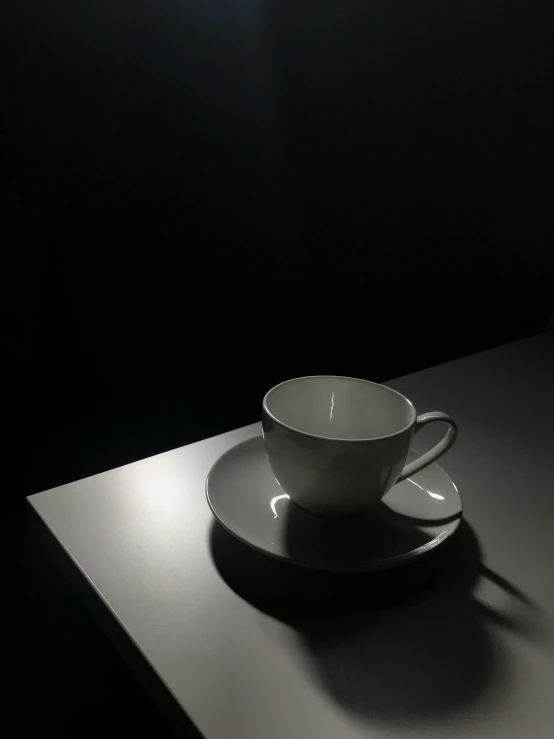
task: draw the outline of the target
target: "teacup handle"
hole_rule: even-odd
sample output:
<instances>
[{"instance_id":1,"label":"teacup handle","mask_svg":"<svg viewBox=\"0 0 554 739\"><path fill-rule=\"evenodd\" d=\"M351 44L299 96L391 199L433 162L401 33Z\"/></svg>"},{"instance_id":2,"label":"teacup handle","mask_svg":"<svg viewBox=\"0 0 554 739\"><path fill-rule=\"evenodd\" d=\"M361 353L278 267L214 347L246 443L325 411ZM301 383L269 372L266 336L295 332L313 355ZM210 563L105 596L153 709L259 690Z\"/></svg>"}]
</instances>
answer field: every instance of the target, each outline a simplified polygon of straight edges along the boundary
<instances>
[{"instance_id":1,"label":"teacup handle","mask_svg":"<svg viewBox=\"0 0 554 739\"><path fill-rule=\"evenodd\" d=\"M425 426L431 423L438 422L443 422L447 423L449 427L444 437L430 450L420 456L419 458L405 466L397 481L398 482L402 481L418 472L436 460L444 454L451 448L455 441L457 436L457 426L454 420L447 414L440 412L431 412L420 415L416 418L414 430L414 436Z\"/></svg>"}]
</instances>

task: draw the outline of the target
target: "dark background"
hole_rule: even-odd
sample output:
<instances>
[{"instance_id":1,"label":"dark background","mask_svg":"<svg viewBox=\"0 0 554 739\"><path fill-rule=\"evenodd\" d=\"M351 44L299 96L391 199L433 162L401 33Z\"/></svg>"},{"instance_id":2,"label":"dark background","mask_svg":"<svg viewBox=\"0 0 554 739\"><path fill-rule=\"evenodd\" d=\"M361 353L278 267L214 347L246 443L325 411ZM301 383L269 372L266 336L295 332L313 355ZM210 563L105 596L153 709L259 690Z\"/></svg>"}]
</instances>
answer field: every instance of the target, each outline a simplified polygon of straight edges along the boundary
<instances>
[{"instance_id":1,"label":"dark background","mask_svg":"<svg viewBox=\"0 0 554 739\"><path fill-rule=\"evenodd\" d=\"M101 0L6 2L1 10L3 115L0 142L2 173L1 357L5 373L5 467L11 480L6 495L16 514L8 537L21 633L22 684L34 701L24 720L40 716L42 732L76 731L71 717L119 712L120 720L157 721L131 681L20 522L23 496L256 420L263 391L286 376L338 372L380 381L543 330L552 311L554 211L553 151L554 21L551 2L472 0L441 2L322 0L164 0L156 3Z\"/></svg>"}]
</instances>

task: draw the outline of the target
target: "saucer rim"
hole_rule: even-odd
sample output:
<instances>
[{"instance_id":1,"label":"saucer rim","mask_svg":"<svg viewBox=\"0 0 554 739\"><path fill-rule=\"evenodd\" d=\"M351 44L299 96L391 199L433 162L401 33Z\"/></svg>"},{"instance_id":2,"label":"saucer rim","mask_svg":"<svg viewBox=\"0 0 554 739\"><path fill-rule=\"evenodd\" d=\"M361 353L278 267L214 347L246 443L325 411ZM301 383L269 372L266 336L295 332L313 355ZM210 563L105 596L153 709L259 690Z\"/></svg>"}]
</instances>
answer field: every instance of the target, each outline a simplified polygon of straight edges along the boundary
<instances>
[{"instance_id":1,"label":"saucer rim","mask_svg":"<svg viewBox=\"0 0 554 739\"><path fill-rule=\"evenodd\" d=\"M460 508L459 515L447 523L454 527L449 531L443 531L433 539L407 553L373 561L370 566L359 567L351 566L345 567L311 563L291 556L283 555L269 551L242 537L235 531L226 525L215 509L210 499L209 484L213 471L220 462L239 447L263 438L261 433L250 438L237 443L220 455L210 468L205 481L205 492L207 503L216 521L223 529L237 540L247 546L262 554L280 562L300 567L321 571L337 573L367 573L387 570L411 563L427 556L442 544L452 538L458 529L464 514L463 509L463 502L456 485L448 473L439 465L433 462L451 482L460 501ZM411 451L421 455L422 454L412 447ZM392 515L402 515L391 510ZM404 518L412 518L408 516Z\"/></svg>"}]
</instances>

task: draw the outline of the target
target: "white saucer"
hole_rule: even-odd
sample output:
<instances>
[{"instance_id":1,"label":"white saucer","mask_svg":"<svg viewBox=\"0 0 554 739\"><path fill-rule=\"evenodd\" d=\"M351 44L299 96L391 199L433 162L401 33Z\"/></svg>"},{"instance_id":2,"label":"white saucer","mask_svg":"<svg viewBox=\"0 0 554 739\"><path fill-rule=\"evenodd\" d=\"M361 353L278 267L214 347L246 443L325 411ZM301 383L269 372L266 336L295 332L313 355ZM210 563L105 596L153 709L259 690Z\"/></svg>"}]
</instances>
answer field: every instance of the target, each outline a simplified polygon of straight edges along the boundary
<instances>
[{"instance_id":1,"label":"white saucer","mask_svg":"<svg viewBox=\"0 0 554 739\"><path fill-rule=\"evenodd\" d=\"M394 486L376 508L347 519L327 519L312 515L291 501L274 478L266 458L262 436L258 436L237 445L220 457L211 469L206 482L206 495L213 514L226 530L245 543L264 553L285 561L312 568L339 571L369 571L396 567L425 555L447 540L457 530L462 514L462 503L455 484L440 466L433 464L410 478ZM418 453L411 451L408 462L418 457Z\"/></svg>"}]
</instances>

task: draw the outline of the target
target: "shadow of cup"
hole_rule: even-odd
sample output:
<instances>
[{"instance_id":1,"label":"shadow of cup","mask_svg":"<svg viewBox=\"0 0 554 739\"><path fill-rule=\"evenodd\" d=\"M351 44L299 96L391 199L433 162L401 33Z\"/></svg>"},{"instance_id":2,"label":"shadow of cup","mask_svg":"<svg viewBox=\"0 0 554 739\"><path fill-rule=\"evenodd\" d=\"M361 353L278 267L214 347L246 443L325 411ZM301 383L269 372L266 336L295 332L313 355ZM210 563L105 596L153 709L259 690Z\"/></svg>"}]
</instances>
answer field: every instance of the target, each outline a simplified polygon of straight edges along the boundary
<instances>
[{"instance_id":1,"label":"shadow of cup","mask_svg":"<svg viewBox=\"0 0 554 739\"><path fill-rule=\"evenodd\" d=\"M341 518L326 518L313 515L294 504L287 505L281 514L284 520L282 546L291 559L300 562L307 560L306 549L309 551L309 562L333 563L333 567L346 573L351 570L363 569L371 561L375 572L382 568L391 570L390 561L396 558L415 561L420 555L413 554L438 540L436 529L428 533L418 522L390 511L386 505L379 503L362 514ZM387 584L399 574L396 572L382 579L383 584Z\"/></svg>"},{"instance_id":2,"label":"shadow of cup","mask_svg":"<svg viewBox=\"0 0 554 739\"><path fill-rule=\"evenodd\" d=\"M483 573L529 608L533 607L517 589L483 568L480 547L474 532L463 520L456 535L440 549L429 556L397 569L367 573L336 573L311 570L274 560L240 543L214 522L210 539L212 557L221 577L240 596L257 608L285 622L296 631L300 653L304 655L312 675L343 708L369 721L416 721L432 715L450 716L487 697L491 683L506 686L509 680L509 666L505 652L499 649L491 631L500 624L511 626L511 619L506 615L490 613L473 600L473 589Z\"/></svg>"}]
</instances>

